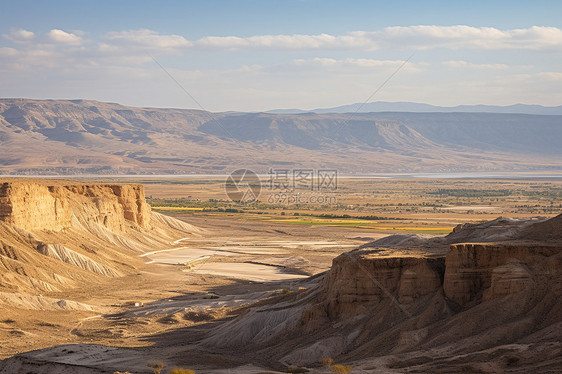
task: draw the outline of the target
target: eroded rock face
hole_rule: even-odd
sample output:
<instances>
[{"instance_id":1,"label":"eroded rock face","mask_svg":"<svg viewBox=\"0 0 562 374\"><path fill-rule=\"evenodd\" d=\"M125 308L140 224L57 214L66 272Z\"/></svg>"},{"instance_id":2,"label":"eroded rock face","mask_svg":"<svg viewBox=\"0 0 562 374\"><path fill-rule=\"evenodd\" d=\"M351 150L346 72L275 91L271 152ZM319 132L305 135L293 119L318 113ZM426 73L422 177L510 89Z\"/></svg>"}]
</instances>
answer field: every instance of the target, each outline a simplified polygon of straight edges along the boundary
<instances>
[{"instance_id":1,"label":"eroded rock face","mask_svg":"<svg viewBox=\"0 0 562 374\"><path fill-rule=\"evenodd\" d=\"M506 264L493 268L490 287L483 292L483 300L487 300L508 295L519 293L529 289L533 286L534 280L527 266L521 263L515 259Z\"/></svg>"},{"instance_id":2,"label":"eroded rock face","mask_svg":"<svg viewBox=\"0 0 562 374\"><path fill-rule=\"evenodd\" d=\"M465 243L451 245L451 249L446 257L446 267L443 286L445 294L448 298L461 306L465 306L474 303L524 291L531 288L539 276L555 276L560 270L548 265L555 256L560 254L562 247L555 245L545 245L526 243L502 243L490 244Z\"/></svg>"},{"instance_id":3,"label":"eroded rock face","mask_svg":"<svg viewBox=\"0 0 562 374\"><path fill-rule=\"evenodd\" d=\"M176 239L198 234L200 230L184 222L152 212L146 202L142 185L126 185L83 183L78 181L17 178L0 180L0 291L24 293L61 291L77 287L86 282L94 283L109 277L117 277L129 274L145 262L138 254L160 248L169 248Z\"/></svg>"},{"instance_id":4,"label":"eroded rock face","mask_svg":"<svg viewBox=\"0 0 562 374\"><path fill-rule=\"evenodd\" d=\"M12 225L28 230L41 229L48 229L58 231L70 225L72 216L68 200L59 195L51 193L48 186L44 185L24 183L3 183L0 187L0 220Z\"/></svg>"},{"instance_id":5,"label":"eroded rock face","mask_svg":"<svg viewBox=\"0 0 562 374\"><path fill-rule=\"evenodd\" d=\"M142 227L147 227L149 223L150 213L150 208L145 199L144 189L142 185L115 185L110 187L113 191L123 209L123 215L125 219L133 222Z\"/></svg>"},{"instance_id":6,"label":"eroded rock face","mask_svg":"<svg viewBox=\"0 0 562 374\"><path fill-rule=\"evenodd\" d=\"M150 223L150 208L145 201L144 191L142 185L113 185L95 184L87 185L83 184L53 185L24 182L7 182L0 185L0 220L17 227L27 230L45 230L58 231L71 226L73 216L81 217L88 221L98 223L112 230L122 230L125 226L133 224L146 229Z\"/></svg>"},{"instance_id":7,"label":"eroded rock face","mask_svg":"<svg viewBox=\"0 0 562 374\"><path fill-rule=\"evenodd\" d=\"M375 256L346 253L334 259L332 267L325 280L324 285L327 297L327 313L331 319L366 313L373 305L390 296L395 297L399 303L406 306L412 304L420 297L434 292L441 287L444 268L444 258L406 257L375 257Z\"/></svg>"}]
</instances>

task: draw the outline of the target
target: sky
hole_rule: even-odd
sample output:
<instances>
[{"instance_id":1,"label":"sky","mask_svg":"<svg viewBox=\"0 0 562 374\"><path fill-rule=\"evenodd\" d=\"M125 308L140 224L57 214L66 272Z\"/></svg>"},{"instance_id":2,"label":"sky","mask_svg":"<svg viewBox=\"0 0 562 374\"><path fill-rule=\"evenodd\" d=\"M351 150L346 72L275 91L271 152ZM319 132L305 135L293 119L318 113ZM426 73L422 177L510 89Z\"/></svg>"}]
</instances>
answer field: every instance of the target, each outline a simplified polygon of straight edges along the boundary
<instances>
[{"instance_id":1,"label":"sky","mask_svg":"<svg viewBox=\"0 0 562 374\"><path fill-rule=\"evenodd\" d=\"M290 108L307 109L324 108L368 101L406 101L445 106L478 104L507 105L518 103L562 106L562 1L452 1L312 1L307 0L181 1L75 1L57 1L0 0L0 96L45 99L89 99L135 106L189 108L217 111L261 111Z\"/></svg>"}]
</instances>

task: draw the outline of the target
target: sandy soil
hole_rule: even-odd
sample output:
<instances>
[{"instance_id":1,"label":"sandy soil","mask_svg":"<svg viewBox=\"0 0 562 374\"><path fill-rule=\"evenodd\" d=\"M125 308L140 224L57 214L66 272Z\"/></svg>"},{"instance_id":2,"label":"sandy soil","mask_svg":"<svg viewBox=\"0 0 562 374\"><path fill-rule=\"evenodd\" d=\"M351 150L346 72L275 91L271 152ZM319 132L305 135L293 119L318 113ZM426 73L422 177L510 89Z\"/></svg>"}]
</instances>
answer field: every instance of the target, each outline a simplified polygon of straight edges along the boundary
<instances>
[{"instance_id":1,"label":"sandy soil","mask_svg":"<svg viewBox=\"0 0 562 374\"><path fill-rule=\"evenodd\" d=\"M35 297L12 296L10 302L0 303L0 358L7 358L15 354L57 345L78 344L98 344L111 347L154 347L150 350L158 357L158 336L201 324L205 326L212 322L231 317L240 308L300 287L299 280L308 275L316 274L328 269L334 257L373 238L373 234L356 229L342 228L306 227L250 221L244 222L223 218L184 216L190 223L208 230L208 234L204 238L177 240L173 248L158 248L142 257L147 262L137 273L119 278L109 278L103 284L83 284L80 288L69 291L40 295L41 302ZM63 347L43 354L56 361L86 365L93 362L101 353L114 357L111 362L123 361L120 365L106 367L123 370L124 363L130 363L129 370L146 371L145 357L136 351L108 349L100 353L96 346L80 346L69 347L63 356ZM254 369L247 368L239 372L250 372Z\"/></svg>"},{"instance_id":2,"label":"sandy soil","mask_svg":"<svg viewBox=\"0 0 562 374\"><path fill-rule=\"evenodd\" d=\"M204 263L195 270L201 274L205 274L252 281L261 282L289 279L295 279L302 278L305 276L301 275L283 273L280 268L276 266L247 263Z\"/></svg>"}]
</instances>

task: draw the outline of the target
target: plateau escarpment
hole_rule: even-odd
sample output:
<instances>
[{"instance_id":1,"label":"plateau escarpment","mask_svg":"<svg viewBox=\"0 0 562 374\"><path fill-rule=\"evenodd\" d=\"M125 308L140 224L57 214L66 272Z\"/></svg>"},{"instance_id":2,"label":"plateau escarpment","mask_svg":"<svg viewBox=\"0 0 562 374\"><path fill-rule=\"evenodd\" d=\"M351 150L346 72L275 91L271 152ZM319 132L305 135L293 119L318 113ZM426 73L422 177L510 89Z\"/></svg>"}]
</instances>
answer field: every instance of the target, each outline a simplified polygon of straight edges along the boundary
<instances>
[{"instance_id":1,"label":"plateau escarpment","mask_svg":"<svg viewBox=\"0 0 562 374\"><path fill-rule=\"evenodd\" d=\"M7 224L30 230L37 229L50 229L58 231L71 225L71 210L65 205L67 201L56 197L49 191L49 187L42 185L23 183L3 183L0 187L0 220Z\"/></svg>"},{"instance_id":2,"label":"plateau escarpment","mask_svg":"<svg viewBox=\"0 0 562 374\"><path fill-rule=\"evenodd\" d=\"M10 179L0 184L0 282L0 290L23 292L35 292L58 291L79 286L82 281L92 282L99 277L113 277L129 274L144 262L138 256L144 252L171 246L173 240L195 234L199 231L191 225L152 212L145 200L143 187L139 185L88 184L78 182L50 180L28 180Z\"/></svg>"},{"instance_id":3,"label":"plateau escarpment","mask_svg":"<svg viewBox=\"0 0 562 374\"><path fill-rule=\"evenodd\" d=\"M485 113L412 113L389 112L375 113L314 113L292 114L257 113L210 113L198 110L139 108L86 100L56 100L0 99L0 169L3 173L20 175L57 174L163 174L228 173L242 165L258 172L265 172L275 165L287 168L337 168L341 173L360 174L387 172L430 172L510 170L561 170L559 140L562 136L562 116Z\"/></svg>"}]
</instances>

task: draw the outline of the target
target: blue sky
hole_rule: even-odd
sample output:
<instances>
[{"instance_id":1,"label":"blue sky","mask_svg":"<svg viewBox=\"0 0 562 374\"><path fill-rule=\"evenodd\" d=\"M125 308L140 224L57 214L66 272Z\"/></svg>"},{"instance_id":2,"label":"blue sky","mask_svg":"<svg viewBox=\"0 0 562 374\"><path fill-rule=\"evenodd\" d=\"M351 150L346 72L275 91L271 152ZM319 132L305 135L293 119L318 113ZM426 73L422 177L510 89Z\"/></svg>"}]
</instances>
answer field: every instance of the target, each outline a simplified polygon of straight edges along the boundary
<instances>
[{"instance_id":1,"label":"blue sky","mask_svg":"<svg viewBox=\"0 0 562 374\"><path fill-rule=\"evenodd\" d=\"M415 51L414 56L372 101L412 101L440 105L483 104L506 105L516 103L562 105L562 1L346 1L95 1L4 1L0 17L0 97L83 98L140 106L196 108L195 104L153 60L152 56L208 110L233 110L256 111L278 108L310 109L362 102Z\"/></svg>"}]
</instances>

